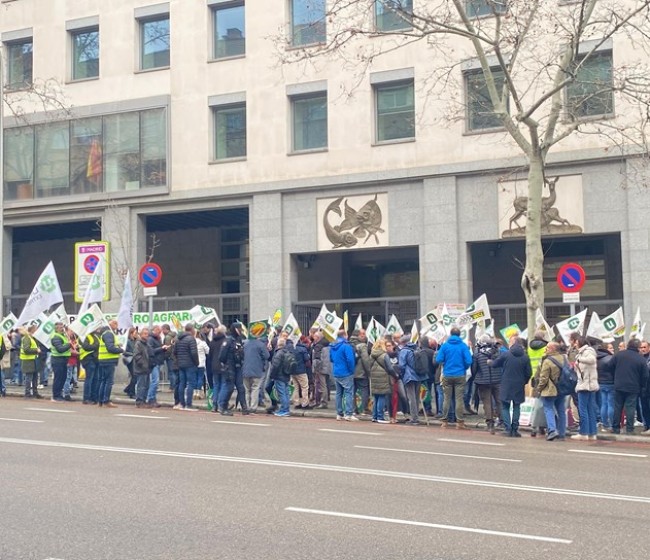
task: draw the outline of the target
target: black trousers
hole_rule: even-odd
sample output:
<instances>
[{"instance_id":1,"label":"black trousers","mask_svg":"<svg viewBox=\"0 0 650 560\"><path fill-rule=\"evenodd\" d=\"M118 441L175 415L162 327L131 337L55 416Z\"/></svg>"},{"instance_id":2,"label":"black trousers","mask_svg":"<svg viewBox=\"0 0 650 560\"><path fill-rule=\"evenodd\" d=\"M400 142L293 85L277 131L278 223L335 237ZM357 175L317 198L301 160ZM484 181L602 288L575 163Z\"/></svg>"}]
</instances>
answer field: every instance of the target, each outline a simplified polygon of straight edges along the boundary
<instances>
[{"instance_id":1,"label":"black trousers","mask_svg":"<svg viewBox=\"0 0 650 560\"><path fill-rule=\"evenodd\" d=\"M63 398L62 392L67 376L67 365L68 357L52 357L51 362L53 373L52 398L61 399Z\"/></svg>"},{"instance_id":2,"label":"black trousers","mask_svg":"<svg viewBox=\"0 0 650 560\"><path fill-rule=\"evenodd\" d=\"M634 427L635 417L638 395L637 393L631 393L620 391L615 391L614 400L614 406L613 429L615 431L620 430L621 420L621 415L624 408L626 417L626 430L629 434L634 431Z\"/></svg>"}]
</instances>

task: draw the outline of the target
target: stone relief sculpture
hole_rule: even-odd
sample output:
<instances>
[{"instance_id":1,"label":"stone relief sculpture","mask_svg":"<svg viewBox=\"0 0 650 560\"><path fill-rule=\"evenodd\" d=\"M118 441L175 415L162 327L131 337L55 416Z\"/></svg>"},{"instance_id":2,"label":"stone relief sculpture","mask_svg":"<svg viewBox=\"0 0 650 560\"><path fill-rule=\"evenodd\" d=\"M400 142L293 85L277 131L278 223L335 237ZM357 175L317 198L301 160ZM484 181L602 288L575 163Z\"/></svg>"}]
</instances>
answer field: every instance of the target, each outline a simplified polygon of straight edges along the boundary
<instances>
[{"instance_id":1,"label":"stone relief sculpture","mask_svg":"<svg viewBox=\"0 0 650 560\"><path fill-rule=\"evenodd\" d=\"M563 234L571 234L582 233L582 227L570 223L567 219L563 218L555 205L557 201L557 185L560 177L545 178L544 183L550 195L542 198L541 217L541 230L542 234L552 235ZM514 212L509 219L509 228L502 233L502 237L516 237L525 235L525 221L522 227L520 220L527 217L527 212L528 196L516 196L511 204Z\"/></svg>"},{"instance_id":2,"label":"stone relief sculpture","mask_svg":"<svg viewBox=\"0 0 650 560\"><path fill-rule=\"evenodd\" d=\"M331 202L327 207L323 215L323 225L327 238L332 245L332 249L343 248L350 248L358 244L361 239L365 238L363 242L364 246L373 237L376 245L380 244L378 233L385 233L382 227L383 217L381 209L377 201L378 194L375 194L374 199L368 200L357 212L345 199L344 206L344 215L341 210L341 204L345 197L340 197ZM331 214L335 214L342 219L339 224L333 225L330 221Z\"/></svg>"}]
</instances>

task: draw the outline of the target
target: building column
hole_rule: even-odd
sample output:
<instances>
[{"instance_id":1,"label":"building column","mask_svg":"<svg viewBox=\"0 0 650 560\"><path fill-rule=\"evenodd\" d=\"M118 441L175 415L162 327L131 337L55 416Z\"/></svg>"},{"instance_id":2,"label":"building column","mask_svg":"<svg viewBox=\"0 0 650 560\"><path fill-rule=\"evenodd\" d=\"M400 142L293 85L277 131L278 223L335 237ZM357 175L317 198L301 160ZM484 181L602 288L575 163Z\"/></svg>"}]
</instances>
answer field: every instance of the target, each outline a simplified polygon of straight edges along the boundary
<instances>
[{"instance_id":1,"label":"building column","mask_svg":"<svg viewBox=\"0 0 650 560\"><path fill-rule=\"evenodd\" d=\"M2 314L3 318L9 310L6 304L6 297L12 295L13 239L13 228L8 228L4 227L4 219L0 210L0 232L2 232L2 244L0 248L2 256L0 259L0 281L1 293L3 298Z\"/></svg>"}]
</instances>

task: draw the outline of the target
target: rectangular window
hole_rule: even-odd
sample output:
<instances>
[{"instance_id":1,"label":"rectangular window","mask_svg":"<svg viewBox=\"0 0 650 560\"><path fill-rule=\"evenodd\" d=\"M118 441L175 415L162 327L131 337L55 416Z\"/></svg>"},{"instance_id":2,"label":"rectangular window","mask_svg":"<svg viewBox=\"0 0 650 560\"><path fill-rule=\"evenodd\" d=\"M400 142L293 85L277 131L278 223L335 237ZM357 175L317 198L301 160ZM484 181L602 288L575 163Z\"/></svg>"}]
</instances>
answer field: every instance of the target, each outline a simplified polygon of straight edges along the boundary
<instances>
[{"instance_id":1,"label":"rectangular window","mask_svg":"<svg viewBox=\"0 0 650 560\"><path fill-rule=\"evenodd\" d=\"M505 13L507 10L507 5L506 0L467 0L466 5L466 11L468 16L473 17L487 16L501 14Z\"/></svg>"},{"instance_id":2,"label":"rectangular window","mask_svg":"<svg viewBox=\"0 0 650 560\"><path fill-rule=\"evenodd\" d=\"M374 86L376 109L376 141L379 142L415 138L415 119L414 86L413 81L399 83L379 84Z\"/></svg>"},{"instance_id":3,"label":"rectangular window","mask_svg":"<svg viewBox=\"0 0 650 560\"><path fill-rule=\"evenodd\" d=\"M32 83L33 75L32 71L33 53L33 42L31 38L17 42L6 43L7 59L7 78L6 87L10 89L19 89L29 87Z\"/></svg>"},{"instance_id":4,"label":"rectangular window","mask_svg":"<svg viewBox=\"0 0 650 560\"><path fill-rule=\"evenodd\" d=\"M291 20L291 42L293 46L303 46L320 43L324 43L326 39L326 4L325 0L290 0Z\"/></svg>"},{"instance_id":5,"label":"rectangular window","mask_svg":"<svg viewBox=\"0 0 650 560\"><path fill-rule=\"evenodd\" d=\"M213 9L213 20L214 46L213 57L216 59L240 56L245 55L245 9L243 3L229 3L222 6L215 6Z\"/></svg>"},{"instance_id":6,"label":"rectangular window","mask_svg":"<svg viewBox=\"0 0 650 560\"><path fill-rule=\"evenodd\" d=\"M293 126L293 140L292 151L296 152L300 151L326 148L328 140L327 127L327 97L326 93L322 92L321 93L292 97L291 103Z\"/></svg>"},{"instance_id":7,"label":"rectangular window","mask_svg":"<svg viewBox=\"0 0 650 560\"><path fill-rule=\"evenodd\" d=\"M72 46L72 80L81 80L99 77L99 28L91 28L82 30L75 30L71 32Z\"/></svg>"},{"instance_id":8,"label":"rectangular window","mask_svg":"<svg viewBox=\"0 0 650 560\"><path fill-rule=\"evenodd\" d=\"M499 128L503 127L501 119L495 114L483 73L481 70L465 73L466 101L467 129L470 131ZM497 91L501 93L504 83L504 75L502 70L498 69L492 69L492 73Z\"/></svg>"},{"instance_id":9,"label":"rectangular window","mask_svg":"<svg viewBox=\"0 0 650 560\"><path fill-rule=\"evenodd\" d=\"M215 138L215 160L223 160L233 158L241 158L246 157L247 150L246 141L246 105L242 103L233 105L213 107Z\"/></svg>"},{"instance_id":10,"label":"rectangular window","mask_svg":"<svg viewBox=\"0 0 650 560\"><path fill-rule=\"evenodd\" d=\"M139 21L140 33L140 69L145 70L170 67L170 22L169 15L167 14L155 18L143 19Z\"/></svg>"},{"instance_id":11,"label":"rectangular window","mask_svg":"<svg viewBox=\"0 0 650 560\"><path fill-rule=\"evenodd\" d=\"M375 0L375 22L377 31L386 32L410 28L411 27L410 16L413 12L413 0Z\"/></svg>"},{"instance_id":12,"label":"rectangular window","mask_svg":"<svg viewBox=\"0 0 650 560\"><path fill-rule=\"evenodd\" d=\"M614 114L612 63L612 51L593 53L588 59L581 58L576 61L574 69L575 73L575 81L568 86L566 92L566 110L571 119L576 119Z\"/></svg>"},{"instance_id":13,"label":"rectangular window","mask_svg":"<svg viewBox=\"0 0 650 560\"><path fill-rule=\"evenodd\" d=\"M142 187L167 185L167 125L166 108L121 113L5 130L4 193L6 200L79 194L136 190Z\"/></svg>"}]
</instances>

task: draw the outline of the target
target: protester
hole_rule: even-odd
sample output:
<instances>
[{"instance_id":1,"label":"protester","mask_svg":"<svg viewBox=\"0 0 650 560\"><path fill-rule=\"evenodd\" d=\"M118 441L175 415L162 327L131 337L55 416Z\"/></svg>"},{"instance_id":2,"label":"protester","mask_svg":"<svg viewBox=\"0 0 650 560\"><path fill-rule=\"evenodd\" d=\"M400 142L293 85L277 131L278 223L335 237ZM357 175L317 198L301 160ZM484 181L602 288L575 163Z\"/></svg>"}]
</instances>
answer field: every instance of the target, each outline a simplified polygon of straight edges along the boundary
<instances>
[{"instance_id":1,"label":"protester","mask_svg":"<svg viewBox=\"0 0 650 560\"><path fill-rule=\"evenodd\" d=\"M270 355L265 342L259 339L252 339L244 342L244 355L242 372L244 385L246 392L246 409L253 413L257 411L259 400L260 387L267 367Z\"/></svg>"},{"instance_id":2,"label":"protester","mask_svg":"<svg viewBox=\"0 0 650 560\"><path fill-rule=\"evenodd\" d=\"M80 362L85 371L85 375L82 404L97 404L98 400L98 357L100 341L99 340L99 331L98 329L89 333L80 340Z\"/></svg>"},{"instance_id":3,"label":"protester","mask_svg":"<svg viewBox=\"0 0 650 560\"><path fill-rule=\"evenodd\" d=\"M450 331L450 336L437 353L436 361L443 366L442 383L444 397L442 427L447 429L449 420L449 411L452 393L455 389L455 403L456 425L457 429L467 429L464 421L463 410L463 394L467 371L472 363L472 357L468 347L460 337L460 330L454 326Z\"/></svg>"},{"instance_id":4,"label":"protester","mask_svg":"<svg viewBox=\"0 0 650 560\"><path fill-rule=\"evenodd\" d=\"M51 338L51 358L54 375L52 390L52 402L63 402L63 390L67 375L67 365L68 359L71 355L71 343L65 333L63 322L57 322L55 325L55 332Z\"/></svg>"},{"instance_id":5,"label":"protester","mask_svg":"<svg viewBox=\"0 0 650 560\"><path fill-rule=\"evenodd\" d=\"M307 371L311 366L309 351L304 341L300 338L294 347L288 340L285 348L292 350L296 361L295 371L291 374L291 382L294 388L293 395L293 404L295 409L311 409L309 394L309 380Z\"/></svg>"},{"instance_id":6,"label":"protester","mask_svg":"<svg viewBox=\"0 0 650 560\"><path fill-rule=\"evenodd\" d=\"M289 402L290 403L288 386L290 379L292 368L295 367L295 358L292 351L286 347L286 338L279 338L276 342L275 349L271 363L270 378L274 383L274 388L278 398L279 410L273 412L274 415L280 417L290 417Z\"/></svg>"},{"instance_id":7,"label":"protester","mask_svg":"<svg viewBox=\"0 0 650 560\"><path fill-rule=\"evenodd\" d=\"M337 340L330 346L330 359L332 363L332 367L333 375L336 387L336 402L337 420L355 421L359 419L353 415L354 399L354 373L356 364L355 361L354 349L347 339L347 333L343 330L339 330Z\"/></svg>"},{"instance_id":8,"label":"protester","mask_svg":"<svg viewBox=\"0 0 650 560\"><path fill-rule=\"evenodd\" d=\"M194 326L188 323L185 327L183 332L178 335L176 343L174 347L174 353L177 358L179 367L179 382L178 391L179 403L172 408L177 409L191 411L197 410L192 405L193 390L196 379L196 371L199 361Z\"/></svg>"},{"instance_id":9,"label":"protester","mask_svg":"<svg viewBox=\"0 0 650 560\"><path fill-rule=\"evenodd\" d=\"M149 389L152 365L154 358L154 351L152 347L148 342L149 337L149 328L144 328L136 335L133 356L133 373L136 378L135 395L136 393L136 407L143 408L151 405L147 403L147 394Z\"/></svg>"},{"instance_id":10,"label":"protester","mask_svg":"<svg viewBox=\"0 0 650 560\"><path fill-rule=\"evenodd\" d=\"M38 392L38 373L36 367L36 360L40 352L37 342L33 335L37 329L37 325L31 325L28 329L21 328L21 333L22 337L20 351L21 368L24 378L25 389L24 394L25 398L34 398L39 399L43 398Z\"/></svg>"},{"instance_id":11,"label":"protester","mask_svg":"<svg viewBox=\"0 0 650 560\"><path fill-rule=\"evenodd\" d=\"M194 393L194 399L200 399L204 397L206 392L206 370L207 358L209 354L209 346L206 341L208 338L208 328L205 324L200 331L202 332L195 332L195 336L196 340L199 363L196 370L196 377Z\"/></svg>"},{"instance_id":12,"label":"protester","mask_svg":"<svg viewBox=\"0 0 650 560\"><path fill-rule=\"evenodd\" d=\"M150 363L151 372L150 373L150 382L146 399L150 407L157 408L160 406L157 399L157 395L159 387L161 367L165 361L167 351L170 347L161 342L161 328L158 326L154 326L148 337L142 340L149 346L151 356Z\"/></svg>"},{"instance_id":13,"label":"protester","mask_svg":"<svg viewBox=\"0 0 650 560\"><path fill-rule=\"evenodd\" d=\"M581 440L597 440L597 418L596 395L599 390L597 364L597 354L595 349L591 347L585 337L579 337L572 343L577 350L575 361L575 368L578 378L578 382L576 388L580 420L579 433L571 436L572 439Z\"/></svg>"},{"instance_id":14,"label":"protester","mask_svg":"<svg viewBox=\"0 0 650 560\"><path fill-rule=\"evenodd\" d=\"M329 343L321 331L316 331L313 336L313 342L311 347L312 359L312 368L314 373L315 383L315 406L319 409L324 409L328 408L329 398L329 379L331 371L331 363L329 357Z\"/></svg>"},{"instance_id":15,"label":"protester","mask_svg":"<svg viewBox=\"0 0 650 560\"><path fill-rule=\"evenodd\" d=\"M567 424L566 419L566 395L558 394L556 384L559 378L561 366L567 358L560 350L560 345L556 342L547 343L545 354L541 361L538 380L535 390L535 397L541 397L544 409L548 431L546 438L548 442L556 439L565 440Z\"/></svg>"},{"instance_id":16,"label":"protester","mask_svg":"<svg viewBox=\"0 0 650 560\"><path fill-rule=\"evenodd\" d=\"M114 381L114 375L120 355L123 351L116 334L118 325L116 320L110 320L108 327L105 327L101 332L98 354L99 387L98 392L99 406L110 407L118 407L111 400L111 394Z\"/></svg>"},{"instance_id":17,"label":"protester","mask_svg":"<svg viewBox=\"0 0 650 560\"><path fill-rule=\"evenodd\" d=\"M385 414L387 399L392 393L391 380L391 376L395 376L395 374L390 357L386 351L387 341L381 337L374 343L371 353L370 378L370 387L373 397L373 408L372 421L379 423L390 423L385 418Z\"/></svg>"},{"instance_id":18,"label":"protester","mask_svg":"<svg viewBox=\"0 0 650 560\"><path fill-rule=\"evenodd\" d=\"M472 370L474 382L479 393L480 399L483 405L487 427L491 433L495 434L495 424L499 414L493 404L500 403L503 399L499 395L502 376L502 368L503 360L499 361L498 358L499 352L493 339L489 335L485 334L479 337L473 357ZM507 353L503 353L499 357L507 356Z\"/></svg>"},{"instance_id":19,"label":"protester","mask_svg":"<svg viewBox=\"0 0 650 560\"><path fill-rule=\"evenodd\" d=\"M370 372L370 355L368 345L368 341L365 329L355 329L350 336L349 341L353 348L355 357L354 380L354 395L359 394L360 398L360 402L357 412L363 415L367 414L368 410L370 395L370 384L369 380Z\"/></svg>"},{"instance_id":20,"label":"protester","mask_svg":"<svg viewBox=\"0 0 650 560\"><path fill-rule=\"evenodd\" d=\"M415 353L416 345L410 341L410 335L403 335L400 340L400 348L398 362L408 402L410 419L406 422L410 425L419 425L419 411L420 401L419 397L420 387L420 378L415 369Z\"/></svg>"}]
</instances>

